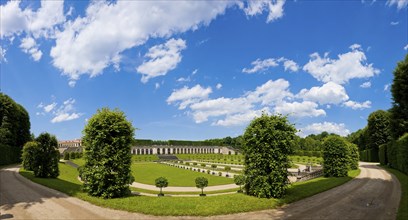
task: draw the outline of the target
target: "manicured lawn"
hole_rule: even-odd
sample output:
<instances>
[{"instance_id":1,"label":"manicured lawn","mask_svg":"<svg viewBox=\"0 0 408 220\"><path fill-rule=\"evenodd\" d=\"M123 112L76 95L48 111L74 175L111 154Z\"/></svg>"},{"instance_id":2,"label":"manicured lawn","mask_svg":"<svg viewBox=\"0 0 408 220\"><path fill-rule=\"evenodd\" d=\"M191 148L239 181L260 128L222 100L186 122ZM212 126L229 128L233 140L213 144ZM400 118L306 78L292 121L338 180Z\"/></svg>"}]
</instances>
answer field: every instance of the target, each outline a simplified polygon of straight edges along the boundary
<instances>
[{"instance_id":1,"label":"manicured lawn","mask_svg":"<svg viewBox=\"0 0 408 220\"><path fill-rule=\"evenodd\" d=\"M401 197L398 212L397 216L397 220L404 220L408 219L408 175L405 174L397 170L390 168L386 166L380 166L385 169L389 172L395 175L398 179L400 183L401 187Z\"/></svg>"},{"instance_id":2,"label":"manicured lawn","mask_svg":"<svg viewBox=\"0 0 408 220\"><path fill-rule=\"evenodd\" d=\"M195 187L195 178L201 176L206 177L209 181L209 186L229 184L234 183L233 180L234 179L212 175L205 173L201 173L194 171L187 170L180 168L173 167L166 165L148 162L143 163L132 163L131 169L136 182L153 185L155 184L155 179L161 176L166 177L169 182L169 186L188 186ZM78 159L71 160L72 162L81 166L86 162L82 158Z\"/></svg>"},{"instance_id":3,"label":"manicured lawn","mask_svg":"<svg viewBox=\"0 0 408 220\"><path fill-rule=\"evenodd\" d=\"M236 194L207 197L157 197L129 196L124 198L110 199L103 199L89 196L85 193L81 191L81 184L77 179L78 173L76 169L64 164L60 164L60 176L56 179L51 179L35 178L32 173L28 171L20 170L20 174L33 181L87 201L100 206L129 211L154 215L197 216L207 216L269 209L310 196L342 184L348 181L357 175L360 171L355 171L349 172L349 177L339 178L320 178L292 185L288 190L286 197L282 199L262 199L242 194Z\"/></svg>"},{"instance_id":4,"label":"manicured lawn","mask_svg":"<svg viewBox=\"0 0 408 220\"><path fill-rule=\"evenodd\" d=\"M201 173L180 168L173 167L168 165L153 163L133 163L131 169L136 182L147 184L154 185L155 179L162 176L168 179L169 183L169 186L186 186L195 187L195 179L198 177L203 176L207 178L210 186L219 185L229 184L234 183L233 179L211 175L205 173Z\"/></svg>"},{"instance_id":5,"label":"manicured lawn","mask_svg":"<svg viewBox=\"0 0 408 220\"><path fill-rule=\"evenodd\" d=\"M168 192L167 193L166 188L163 188L162 192L167 195L198 195L202 192ZM239 189L238 185L237 188L224 190L208 191L204 190L204 193L208 195L209 194L214 194L230 192L237 192ZM158 190L148 190L134 187L130 187L132 191L146 193L154 194L158 194L160 192L158 187ZM200 190L199 188L198 190Z\"/></svg>"}]
</instances>

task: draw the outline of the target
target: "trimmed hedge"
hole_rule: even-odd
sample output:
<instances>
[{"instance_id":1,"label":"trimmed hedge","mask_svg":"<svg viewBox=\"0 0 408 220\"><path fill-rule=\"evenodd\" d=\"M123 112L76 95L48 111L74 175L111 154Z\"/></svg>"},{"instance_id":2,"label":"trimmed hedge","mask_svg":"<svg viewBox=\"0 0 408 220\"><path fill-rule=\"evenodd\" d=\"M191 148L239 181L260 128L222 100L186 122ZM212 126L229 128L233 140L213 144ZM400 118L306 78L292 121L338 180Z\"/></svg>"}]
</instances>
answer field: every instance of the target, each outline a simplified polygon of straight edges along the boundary
<instances>
[{"instance_id":1,"label":"trimmed hedge","mask_svg":"<svg viewBox=\"0 0 408 220\"><path fill-rule=\"evenodd\" d=\"M7 145L1 144L0 145L0 165L6 165L10 164L17 163L21 162L21 157L20 159L21 153L21 149L17 147L11 147Z\"/></svg>"},{"instance_id":2,"label":"trimmed hedge","mask_svg":"<svg viewBox=\"0 0 408 220\"><path fill-rule=\"evenodd\" d=\"M360 151L360 159L361 161L370 162L379 162L379 154L377 149L365 149L367 150Z\"/></svg>"},{"instance_id":3,"label":"trimmed hedge","mask_svg":"<svg viewBox=\"0 0 408 220\"><path fill-rule=\"evenodd\" d=\"M388 161L389 166L393 168L397 169L404 173L408 174L408 133L406 133L396 141L389 142L387 145L386 149L386 153Z\"/></svg>"},{"instance_id":4,"label":"trimmed hedge","mask_svg":"<svg viewBox=\"0 0 408 220\"><path fill-rule=\"evenodd\" d=\"M387 151L387 144L384 144L379 147L379 161L381 165L386 165L388 164Z\"/></svg>"}]
</instances>

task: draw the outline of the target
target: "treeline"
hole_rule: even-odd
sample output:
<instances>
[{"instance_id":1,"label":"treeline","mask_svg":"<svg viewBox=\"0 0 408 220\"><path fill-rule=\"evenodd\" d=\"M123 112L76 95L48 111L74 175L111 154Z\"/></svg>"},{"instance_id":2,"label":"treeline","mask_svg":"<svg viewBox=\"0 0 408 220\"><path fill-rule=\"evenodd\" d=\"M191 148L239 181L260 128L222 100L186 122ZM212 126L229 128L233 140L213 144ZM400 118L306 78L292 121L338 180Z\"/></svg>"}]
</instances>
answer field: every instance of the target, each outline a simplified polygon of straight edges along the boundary
<instances>
[{"instance_id":1,"label":"treeline","mask_svg":"<svg viewBox=\"0 0 408 220\"><path fill-rule=\"evenodd\" d=\"M360 161L379 162L383 165L387 165L408 174L408 73L408 55L406 55L405 60L398 63L397 67L394 71L394 79L391 87L392 99L392 108L387 111L382 110L378 110L370 114L367 120L367 126L353 133L348 136L349 141L357 145L360 151Z\"/></svg>"},{"instance_id":2,"label":"treeline","mask_svg":"<svg viewBox=\"0 0 408 220\"><path fill-rule=\"evenodd\" d=\"M31 140L30 131L30 124L29 115L27 111L22 106L18 104L12 99L8 96L0 92L0 160L0 165L5 165L9 164L18 163L21 161L22 148L26 142Z\"/></svg>"}]
</instances>

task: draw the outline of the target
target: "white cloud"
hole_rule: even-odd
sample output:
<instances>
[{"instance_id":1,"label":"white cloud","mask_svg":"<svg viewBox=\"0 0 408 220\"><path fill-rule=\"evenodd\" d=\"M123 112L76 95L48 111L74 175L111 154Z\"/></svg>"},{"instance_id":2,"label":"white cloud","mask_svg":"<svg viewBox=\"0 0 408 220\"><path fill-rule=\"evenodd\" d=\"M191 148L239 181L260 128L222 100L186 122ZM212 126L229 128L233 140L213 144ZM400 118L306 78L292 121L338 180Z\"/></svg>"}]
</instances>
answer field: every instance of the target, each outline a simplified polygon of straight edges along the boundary
<instances>
[{"instance_id":1,"label":"white cloud","mask_svg":"<svg viewBox=\"0 0 408 220\"><path fill-rule=\"evenodd\" d=\"M384 91L388 91L390 86L392 85L389 83L387 84L385 84L384 87Z\"/></svg>"},{"instance_id":2,"label":"white cloud","mask_svg":"<svg viewBox=\"0 0 408 220\"><path fill-rule=\"evenodd\" d=\"M287 114L293 117L312 117L325 116L326 112L322 109L318 109L318 105L316 103L309 101L304 101L302 102L294 102L290 103L286 102L279 103L274 109L275 112L278 113L285 115Z\"/></svg>"},{"instance_id":3,"label":"white cloud","mask_svg":"<svg viewBox=\"0 0 408 220\"><path fill-rule=\"evenodd\" d=\"M185 87L179 90L174 91L167 100L168 104L175 103L181 109L189 108L188 114L191 115L196 123L201 123L212 120L212 125L221 126L226 126L243 125L262 113L263 110L268 114L273 106L275 113L290 114L296 117L317 117L327 115L323 109L318 109L318 105L312 101L293 102L294 95L289 90L289 82L283 79L279 79L275 81L270 80L254 89L256 90L245 92L242 96L235 98L227 98L223 97L212 99L207 98L209 93L203 93L201 90L205 89L198 85L190 89ZM189 91L196 87L197 89L193 92ZM206 94L201 96L199 94Z\"/></svg>"},{"instance_id":4,"label":"white cloud","mask_svg":"<svg viewBox=\"0 0 408 220\"><path fill-rule=\"evenodd\" d=\"M396 5L399 10L407 7L408 5L408 1L406 0L388 0L386 4L391 7L391 6Z\"/></svg>"},{"instance_id":5,"label":"white cloud","mask_svg":"<svg viewBox=\"0 0 408 220\"><path fill-rule=\"evenodd\" d=\"M247 16L254 16L263 13L263 11L268 11L269 13L267 19L267 23L272 22L282 17L283 15L283 7L285 3L285 0L258 0L256 1L249 1L247 2L247 6L244 10Z\"/></svg>"},{"instance_id":6,"label":"white cloud","mask_svg":"<svg viewBox=\"0 0 408 220\"><path fill-rule=\"evenodd\" d=\"M63 104L58 107L58 103L54 102L45 106L42 102L36 107L44 110L42 112L38 112L37 111L36 116L49 114L53 116L51 120L52 123L56 123L66 121L77 119L83 115L83 113L77 113L74 106L76 100L71 98L63 102Z\"/></svg>"},{"instance_id":7,"label":"white cloud","mask_svg":"<svg viewBox=\"0 0 408 220\"><path fill-rule=\"evenodd\" d=\"M150 48L148 52L145 56L150 60L144 61L143 64L138 67L137 70L139 73L143 74L141 82L145 83L151 78L166 75L168 71L175 69L177 65L182 59L180 52L186 48L186 42L181 39L170 39L164 44L157 45Z\"/></svg>"},{"instance_id":8,"label":"white cloud","mask_svg":"<svg viewBox=\"0 0 408 220\"><path fill-rule=\"evenodd\" d=\"M227 8L236 4L236 2L228 1L118 1L114 2L98 1L93 1L86 10L86 15L65 23L63 31L57 34L56 44L51 50L51 56L53 59L53 65L59 69L72 80L78 80L82 74L86 74L91 76L96 76L102 73L105 68L111 65L119 65L121 58L121 53L125 50L142 45L150 38L167 38L175 34L197 29L203 25L207 25L219 15L223 14ZM143 68L138 68L144 75L143 80L147 80L152 77L165 72L166 68L161 69L153 72Z\"/></svg>"},{"instance_id":9,"label":"white cloud","mask_svg":"<svg viewBox=\"0 0 408 220\"><path fill-rule=\"evenodd\" d=\"M7 62L7 60L5 56L6 54L6 49L4 48L0 45L0 63L3 62Z\"/></svg>"},{"instance_id":10,"label":"white cloud","mask_svg":"<svg viewBox=\"0 0 408 220\"><path fill-rule=\"evenodd\" d=\"M408 50L408 44L402 49L407 50Z\"/></svg>"},{"instance_id":11,"label":"white cloud","mask_svg":"<svg viewBox=\"0 0 408 220\"><path fill-rule=\"evenodd\" d=\"M6 4L0 6L1 15L0 36L2 40L9 38L11 43L15 37L25 33L26 36L21 43L21 47L25 53L27 53L31 55L36 62L41 58L42 52L37 48L35 40L43 36L46 39L55 37L56 26L64 22L66 17L63 13L63 9L64 1L49 1L43 0L39 9L35 11L30 8L21 9L20 6L21 1L10 1Z\"/></svg>"},{"instance_id":12,"label":"white cloud","mask_svg":"<svg viewBox=\"0 0 408 220\"><path fill-rule=\"evenodd\" d=\"M368 82L365 82L359 86L362 88L370 88L371 86L371 82L367 81Z\"/></svg>"},{"instance_id":13,"label":"white cloud","mask_svg":"<svg viewBox=\"0 0 408 220\"><path fill-rule=\"evenodd\" d=\"M177 79L177 82L190 82L191 81L190 77L185 78L183 77L179 77L181 78Z\"/></svg>"},{"instance_id":14,"label":"white cloud","mask_svg":"<svg viewBox=\"0 0 408 220\"><path fill-rule=\"evenodd\" d=\"M267 69L271 67L275 67L279 65L278 64L276 60L271 58L263 60L258 59L252 62L251 65L254 67L247 69L249 68L245 68L241 71L243 72L246 73L254 73L267 70Z\"/></svg>"},{"instance_id":15,"label":"white cloud","mask_svg":"<svg viewBox=\"0 0 408 220\"><path fill-rule=\"evenodd\" d=\"M218 83L216 86L216 90L217 88L218 90L222 88L222 84Z\"/></svg>"},{"instance_id":16,"label":"white cloud","mask_svg":"<svg viewBox=\"0 0 408 220\"><path fill-rule=\"evenodd\" d=\"M23 52L28 53L26 54L31 54L32 58L36 61L38 61L41 59L42 55L42 51L38 49L38 47L34 39L30 37L26 37L21 40L20 48L22 48Z\"/></svg>"},{"instance_id":17,"label":"white cloud","mask_svg":"<svg viewBox=\"0 0 408 220\"><path fill-rule=\"evenodd\" d=\"M395 22L391 22L390 24L394 26L399 24L399 22L397 21Z\"/></svg>"},{"instance_id":18,"label":"white cloud","mask_svg":"<svg viewBox=\"0 0 408 220\"><path fill-rule=\"evenodd\" d=\"M155 83L155 89L159 89L160 88L160 84L159 83Z\"/></svg>"},{"instance_id":19,"label":"white cloud","mask_svg":"<svg viewBox=\"0 0 408 220\"><path fill-rule=\"evenodd\" d=\"M347 83L350 79L359 78L368 78L380 73L380 71L372 66L372 64L367 64L366 61L367 59L364 53L361 49L360 45L355 44L350 47L352 51L348 52L344 54L339 54L337 59L330 59L327 52L322 58L318 53L314 53L310 55L311 58L307 64L303 68L303 70L308 72L315 78L320 81L324 82L328 82L332 81L338 84L342 84Z\"/></svg>"},{"instance_id":20,"label":"white cloud","mask_svg":"<svg viewBox=\"0 0 408 220\"><path fill-rule=\"evenodd\" d=\"M175 103L179 105L179 110L184 109L188 106L201 100L206 99L207 99L209 94L213 92L212 91L211 87L205 88L201 87L201 85L197 85L191 88L186 87L186 86L178 90L174 90L170 96L168 97L167 102L169 104Z\"/></svg>"},{"instance_id":21,"label":"white cloud","mask_svg":"<svg viewBox=\"0 0 408 220\"><path fill-rule=\"evenodd\" d=\"M192 73L192 75L195 75L198 71L198 69L195 69Z\"/></svg>"},{"instance_id":22,"label":"white cloud","mask_svg":"<svg viewBox=\"0 0 408 220\"><path fill-rule=\"evenodd\" d=\"M54 109L57 105L57 103L55 102L53 103L52 103L43 107L44 111L47 113L48 113Z\"/></svg>"},{"instance_id":23,"label":"white cloud","mask_svg":"<svg viewBox=\"0 0 408 220\"><path fill-rule=\"evenodd\" d=\"M304 137L311 134L319 134L325 131L329 133L334 133L343 136L350 134L350 132L346 127L344 123L336 124L338 123L328 122L324 122L322 123L314 123L300 129L299 135L303 137Z\"/></svg>"},{"instance_id":24,"label":"white cloud","mask_svg":"<svg viewBox=\"0 0 408 220\"><path fill-rule=\"evenodd\" d=\"M318 102L323 105L326 104L338 104L349 99L344 87L333 82L329 82L320 87L313 87L309 90L305 89L302 89L297 96L298 97L302 98L309 101Z\"/></svg>"},{"instance_id":25,"label":"white cloud","mask_svg":"<svg viewBox=\"0 0 408 220\"><path fill-rule=\"evenodd\" d=\"M349 100L350 101L345 102L344 104L345 106L353 109L353 110L371 108L371 101L366 101L361 103Z\"/></svg>"},{"instance_id":26,"label":"white cloud","mask_svg":"<svg viewBox=\"0 0 408 220\"><path fill-rule=\"evenodd\" d=\"M299 67L297 63L292 60L285 60L284 63L284 68L286 72L288 70L292 72L297 72L299 69Z\"/></svg>"}]
</instances>

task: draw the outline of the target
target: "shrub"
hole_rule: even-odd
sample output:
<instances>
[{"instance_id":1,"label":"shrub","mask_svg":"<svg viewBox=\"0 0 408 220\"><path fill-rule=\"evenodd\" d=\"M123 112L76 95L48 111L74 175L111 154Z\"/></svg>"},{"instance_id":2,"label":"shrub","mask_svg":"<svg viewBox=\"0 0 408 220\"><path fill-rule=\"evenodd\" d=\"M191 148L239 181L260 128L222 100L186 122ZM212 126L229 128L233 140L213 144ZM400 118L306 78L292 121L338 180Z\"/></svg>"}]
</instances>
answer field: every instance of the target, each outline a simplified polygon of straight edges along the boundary
<instances>
[{"instance_id":1,"label":"shrub","mask_svg":"<svg viewBox=\"0 0 408 220\"><path fill-rule=\"evenodd\" d=\"M208 175L209 173L210 175L211 171L209 169L206 171Z\"/></svg>"},{"instance_id":2,"label":"shrub","mask_svg":"<svg viewBox=\"0 0 408 220\"><path fill-rule=\"evenodd\" d=\"M348 143L349 159L349 168L352 170L358 169L359 155L358 149L357 145L350 143Z\"/></svg>"},{"instance_id":3,"label":"shrub","mask_svg":"<svg viewBox=\"0 0 408 220\"><path fill-rule=\"evenodd\" d=\"M70 160L70 153L66 152L65 154L64 152L64 158L62 159L66 160Z\"/></svg>"},{"instance_id":4,"label":"shrub","mask_svg":"<svg viewBox=\"0 0 408 220\"><path fill-rule=\"evenodd\" d=\"M206 164L204 163L201 164L202 167L206 167Z\"/></svg>"},{"instance_id":5,"label":"shrub","mask_svg":"<svg viewBox=\"0 0 408 220\"><path fill-rule=\"evenodd\" d=\"M323 166L325 176L342 177L347 176L347 173L349 165L349 149L346 141L342 137L336 136L329 136L324 140L323 145L323 157L324 161Z\"/></svg>"},{"instance_id":6,"label":"shrub","mask_svg":"<svg viewBox=\"0 0 408 220\"><path fill-rule=\"evenodd\" d=\"M293 148L296 129L293 125L289 123L286 117L280 115L272 116L263 113L261 117L254 119L246 129L243 138L243 155L245 155L245 166L244 173L246 177L245 188L247 193L254 196L268 198L272 197L277 198L282 197L285 193L288 184L287 179L288 173L287 169L290 163L288 156Z\"/></svg>"},{"instance_id":7,"label":"shrub","mask_svg":"<svg viewBox=\"0 0 408 220\"><path fill-rule=\"evenodd\" d=\"M203 189L208 186L208 179L204 177L198 177L195 179L196 187L202 189L202 194L201 192L200 196L204 196L205 194L203 193Z\"/></svg>"},{"instance_id":8,"label":"shrub","mask_svg":"<svg viewBox=\"0 0 408 220\"><path fill-rule=\"evenodd\" d=\"M193 165L196 166L197 164L197 162L193 162Z\"/></svg>"},{"instance_id":9,"label":"shrub","mask_svg":"<svg viewBox=\"0 0 408 220\"><path fill-rule=\"evenodd\" d=\"M97 196L105 198L121 197L130 194L129 186L133 181L130 168L131 162L130 146L133 140L134 133L134 129L131 123L127 121L124 113L118 110L111 110L107 108L103 108L96 113L88 122L83 132L84 133L83 144L85 148L85 164L81 176L84 176L84 189L92 196Z\"/></svg>"},{"instance_id":10,"label":"shrub","mask_svg":"<svg viewBox=\"0 0 408 220\"><path fill-rule=\"evenodd\" d=\"M163 195L162 190L162 188L164 188L168 186L168 180L164 177L160 177L156 179L155 182L156 187L159 187L160 189L159 197L161 195Z\"/></svg>"},{"instance_id":11,"label":"shrub","mask_svg":"<svg viewBox=\"0 0 408 220\"><path fill-rule=\"evenodd\" d=\"M243 175L235 175L234 178L234 182L235 184L240 186L240 188L238 192L242 192L242 185L245 184L245 176Z\"/></svg>"},{"instance_id":12,"label":"shrub","mask_svg":"<svg viewBox=\"0 0 408 220\"><path fill-rule=\"evenodd\" d=\"M74 152L70 152L70 159L75 159L76 157L76 153Z\"/></svg>"},{"instance_id":13,"label":"shrub","mask_svg":"<svg viewBox=\"0 0 408 220\"><path fill-rule=\"evenodd\" d=\"M221 176L222 176L222 172L218 172L218 175Z\"/></svg>"},{"instance_id":14,"label":"shrub","mask_svg":"<svg viewBox=\"0 0 408 220\"><path fill-rule=\"evenodd\" d=\"M214 171L217 167L217 165L216 164L212 164L211 166Z\"/></svg>"},{"instance_id":15,"label":"shrub","mask_svg":"<svg viewBox=\"0 0 408 220\"><path fill-rule=\"evenodd\" d=\"M228 172L231 171L231 167L229 166L225 166L224 169L227 173L228 176Z\"/></svg>"},{"instance_id":16,"label":"shrub","mask_svg":"<svg viewBox=\"0 0 408 220\"><path fill-rule=\"evenodd\" d=\"M60 155L57 149L58 143L56 137L47 133L42 133L36 138L35 142L28 142L23 149L23 166L28 168L33 171L35 176L44 178L48 177L55 178L59 175L58 160L59 162Z\"/></svg>"}]
</instances>

